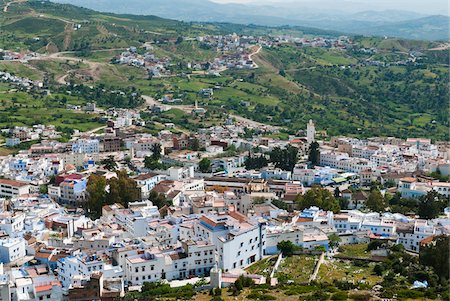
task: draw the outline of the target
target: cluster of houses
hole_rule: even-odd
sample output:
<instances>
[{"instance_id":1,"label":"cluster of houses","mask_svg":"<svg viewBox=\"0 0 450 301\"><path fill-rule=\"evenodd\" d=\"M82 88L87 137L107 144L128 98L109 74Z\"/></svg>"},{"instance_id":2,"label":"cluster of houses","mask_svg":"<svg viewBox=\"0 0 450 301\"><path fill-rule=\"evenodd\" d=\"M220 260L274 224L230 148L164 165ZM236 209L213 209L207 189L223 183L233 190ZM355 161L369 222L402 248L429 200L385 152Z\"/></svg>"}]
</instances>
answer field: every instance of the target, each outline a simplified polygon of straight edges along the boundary
<instances>
[{"instance_id":1,"label":"cluster of houses","mask_svg":"<svg viewBox=\"0 0 450 301\"><path fill-rule=\"evenodd\" d=\"M143 185L155 185L152 189L176 197L172 206L159 209L146 199L133 202L126 208L119 204L103 206L102 216L94 221L75 210L70 211L55 202L51 197L38 194L22 194L2 201L0 208L0 258L3 264L0 285L0 296L12 296L12 300L35 300L41 296L47 299L55 300L100 297L107 300L123 296L125 291L137 289L145 282L166 280L171 281L200 277L216 277L217 271L228 276L221 278L222 285L227 285L227 279L235 279L245 268L269 255L278 253L277 243L288 240L307 250L329 250L329 234L338 234L341 244L367 243L373 239L402 244L409 252L416 252L435 235L450 235L450 221L448 217L431 220L421 220L398 214L363 213L357 210L342 211L338 215L313 207L297 212L290 213L267 202L256 201L262 197L267 200L278 198L274 191L256 192L265 185L257 181L247 182L188 178L170 180L174 175L163 177L149 173L140 175L135 179ZM220 184L229 190L220 193L209 189ZM78 177L70 176L70 181Z\"/></svg>"},{"instance_id":2,"label":"cluster of houses","mask_svg":"<svg viewBox=\"0 0 450 301\"><path fill-rule=\"evenodd\" d=\"M137 47L131 47L126 50L113 59L113 63L123 64L131 66L140 67L145 68L148 72L149 76L157 78L171 75L171 73L168 69L171 63L168 58L164 58L160 59L153 53L151 51L153 47L150 45L145 48L149 51L143 54L139 54Z\"/></svg>"},{"instance_id":3,"label":"cluster of houses","mask_svg":"<svg viewBox=\"0 0 450 301\"><path fill-rule=\"evenodd\" d=\"M31 127L21 126L15 126L14 128L6 129L1 129L1 134L6 137L5 142L6 147L14 147L18 145L23 142L29 141L33 141L43 139L56 139L61 138L60 132L56 131L56 127L52 125L46 125L38 124Z\"/></svg>"},{"instance_id":4,"label":"cluster of houses","mask_svg":"<svg viewBox=\"0 0 450 301\"><path fill-rule=\"evenodd\" d=\"M8 72L0 71L0 82L2 82L14 85L22 89L30 90L34 88L43 88L43 82L41 81L37 81L17 76Z\"/></svg>"},{"instance_id":5,"label":"cluster of houses","mask_svg":"<svg viewBox=\"0 0 450 301\"><path fill-rule=\"evenodd\" d=\"M264 137L268 129L263 126L253 125L256 132L263 133L250 138L242 138L249 124L230 122L199 130L196 134L173 133L167 128L154 135L137 131L139 114L131 110L112 109L106 112L111 119L102 133L77 133L71 141L63 143L51 138L55 127L13 128L7 133L19 139L46 138L13 156L1 157L0 164L0 269L0 296L12 296L13 300L114 299L151 281L184 279L211 276L211 283L220 275L221 282L232 281L250 265L269 255L278 253L277 243L288 240L305 249L329 249L329 234L336 233L341 239L341 244L361 243L376 239L403 244L408 251L416 252L435 235L450 235L450 220L448 216L431 220L421 220L414 217L388 213L381 214L366 212L364 204L368 197L364 191L352 192L351 188L363 188L375 181L392 182L391 192L398 191L406 198L417 198L432 189L448 197L450 184L423 175L438 170L444 176L449 174L449 144L445 142L433 143L427 139L376 138L361 140L345 137L333 137L329 142L317 141L314 122L309 122L304 137L291 137L287 141ZM120 204L104 205L100 219L92 220L83 209L89 197L87 190L89 176L93 174L109 179L117 176L116 171L106 169L102 161L113 156L118 169L128 170L139 191L139 197L125 208ZM349 199L351 209L335 214L313 207L300 211L288 211L273 205L282 203L291 210L297 196L308 191L313 185L320 185L331 191L339 188L343 198ZM247 170L244 165L249 153L265 156L276 147L284 148L290 145L298 147L300 160L292 171L279 170L271 164L259 170ZM155 149L160 149L161 163L170 167L165 170L150 170L145 167L145 158L154 154ZM319 142L320 164L314 167L306 161L307 151L313 142ZM168 200L168 205L158 207L149 199L154 192ZM209 158L211 170L200 169L201 158ZM263 276L251 276L259 281L265 283ZM229 148L237 150L227 155Z\"/></svg>"},{"instance_id":6,"label":"cluster of houses","mask_svg":"<svg viewBox=\"0 0 450 301\"><path fill-rule=\"evenodd\" d=\"M291 38L287 39L288 42L292 42L299 46L304 47L320 48L324 48L344 50L353 49L355 45L353 41L349 37L345 36L341 36L336 38L328 37L317 37L305 38L307 37L301 38Z\"/></svg>"},{"instance_id":7,"label":"cluster of houses","mask_svg":"<svg viewBox=\"0 0 450 301\"><path fill-rule=\"evenodd\" d=\"M21 53L8 50L0 49L0 60L9 61L18 61L25 62L31 59L35 58L39 56L39 54L35 52L31 52Z\"/></svg>"}]
</instances>

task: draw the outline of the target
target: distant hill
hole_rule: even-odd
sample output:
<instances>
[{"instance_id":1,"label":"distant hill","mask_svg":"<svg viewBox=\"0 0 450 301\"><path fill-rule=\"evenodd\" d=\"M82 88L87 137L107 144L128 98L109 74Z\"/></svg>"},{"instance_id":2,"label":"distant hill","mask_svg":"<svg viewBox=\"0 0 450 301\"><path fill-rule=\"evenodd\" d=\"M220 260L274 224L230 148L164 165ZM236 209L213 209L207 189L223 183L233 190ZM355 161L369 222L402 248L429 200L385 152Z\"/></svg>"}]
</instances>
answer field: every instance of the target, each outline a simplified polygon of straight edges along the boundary
<instances>
[{"instance_id":1,"label":"distant hill","mask_svg":"<svg viewBox=\"0 0 450 301\"><path fill-rule=\"evenodd\" d=\"M450 40L450 17L437 15L436 16L431 16L418 19L393 23L391 24L362 29L358 32L365 34L402 37L410 39L421 39L425 37L430 40Z\"/></svg>"},{"instance_id":2,"label":"distant hill","mask_svg":"<svg viewBox=\"0 0 450 301\"><path fill-rule=\"evenodd\" d=\"M68 3L100 11L106 12L145 15L155 15L160 17L186 21L215 22L227 22L243 24L254 24L268 26L275 26L288 25L314 27L326 30L333 30L348 33L382 36L391 36L411 39L450 40L449 26L450 20L448 16L430 16L413 12L397 10L386 10L382 11L372 10L353 12L348 8L349 3L340 10L333 9L324 5L325 1L319 2L316 8L305 2L275 5L235 4L221 4L206 0L95 0L52 0L61 3ZM351 5L360 7L356 3Z\"/></svg>"}]
</instances>

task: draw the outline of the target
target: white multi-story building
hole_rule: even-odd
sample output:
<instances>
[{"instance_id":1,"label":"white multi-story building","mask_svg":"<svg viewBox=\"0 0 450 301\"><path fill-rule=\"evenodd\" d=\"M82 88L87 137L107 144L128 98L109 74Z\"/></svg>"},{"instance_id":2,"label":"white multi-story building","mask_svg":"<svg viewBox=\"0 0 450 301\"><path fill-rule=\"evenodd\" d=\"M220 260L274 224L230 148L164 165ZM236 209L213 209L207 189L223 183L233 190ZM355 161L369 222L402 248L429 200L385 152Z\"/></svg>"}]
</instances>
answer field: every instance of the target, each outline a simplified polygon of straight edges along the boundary
<instances>
[{"instance_id":1,"label":"white multi-story building","mask_svg":"<svg viewBox=\"0 0 450 301\"><path fill-rule=\"evenodd\" d=\"M406 250L414 252L419 252L420 248L420 242L427 237L434 235L436 231L433 225L429 225L427 220L415 220L414 223L407 224L406 226L397 228L397 236L398 234L397 243L402 244Z\"/></svg>"},{"instance_id":2,"label":"white multi-story building","mask_svg":"<svg viewBox=\"0 0 450 301\"><path fill-rule=\"evenodd\" d=\"M334 216L334 226L337 232L340 233L350 233L355 232L360 230L362 223L362 218L354 216L347 215L341 214L339 214Z\"/></svg>"},{"instance_id":3,"label":"white multi-story building","mask_svg":"<svg viewBox=\"0 0 450 301\"><path fill-rule=\"evenodd\" d=\"M19 259L24 257L26 254L25 244L25 240L22 238L10 238L6 239L1 239L0 242L0 262L5 263L13 262Z\"/></svg>"},{"instance_id":4,"label":"white multi-story building","mask_svg":"<svg viewBox=\"0 0 450 301\"><path fill-rule=\"evenodd\" d=\"M266 224L252 220L237 212L232 211L227 214L212 215L202 216L196 226L195 232L197 236L210 241L216 246L219 256L219 266L226 271L238 268L244 268L262 258L265 246Z\"/></svg>"},{"instance_id":5,"label":"white multi-story building","mask_svg":"<svg viewBox=\"0 0 450 301\"><path fill-rule=\"evenodd\" d=\"M7 198L11 198L15 196L19 196L29 194L30 192L31 186L27 183L13 180L5 179L0 179L0 197Z\"/></svg>"},{"instance_id":6,"label":"white multi-story building","mask_svg":"<svg viewBox=\"0 0 450 301\"><path fill-rule=\"evenodd\" d=\"M21 233L24 229L24 223L26 215L22 212L18 211L12 212L9 211L7 212L0 213L0 230L5 232L11 237L15 237L21 234Z\"/></svg>"},{"instance_id":7,"label":"white multi-story building","mask_svg":"<svg viewBox=\"0 0 450 301\"><path fill-rule=\"evenodd\" d=\"M140 189L141 195L141 199L147 199L150 192L159 182L165 178L165 176L160 174L152 173L145 173L147 174L142 174L134 178L133 178L136 182L139 189Z\"/></svg>"},{"instance_id":8,"label":"white multi-story building","mask_svg":"<svg viewBox=\"0 0 450 301\"><path fill-rule=\"evenodd\" d=\"M72 151L75 153L80 153L89 154L98 153L99 151L100 144L99 140L95 139L78 139L72 146Z\"/></svg>"},{"instance_id":9,"label":"white multi-story building","mask_svg":"<svg viewBox=\"0 0 450 301\"><path fill-rule=\"evenodd\" d=\"M77 280L77 276L86 277L90 277L92 273L97 272L101 272L105 274L105 263L99 256L93 255L77 254L79 255L65 257L58 260L57 264L58 268L58 278L64 288L67 289Z\"/></svg>"},{"instance_id":10,"label":"white multi-story building","mask_svg":"<svg viewBox=\"0 0 450 301\"><path fill-rule=\"evenodd\" d=\"M394 220L382 219L366 219L362 222L361 226L361 230L369 232L374 235L384 237L388 237L394 235L396 230L396 225Z\"/></svg>"},{"instance_id":11,"label":"white multi-story building","mask_svg":"<svg viewBox=\"0 0 450 301\"><path fill-rule=\"evenodd\" d=\"M207 276L215 263L215 246L208 242L202 241L190 242L182 242L182 250L170 250L163 253L157 249L147 250L137 255L127 257L125 262L125 279L132 285L141 285L145 282L158 281L162 279L172 280L179 279L183 279L194 276Z\"/></svg>"}]
</instances>

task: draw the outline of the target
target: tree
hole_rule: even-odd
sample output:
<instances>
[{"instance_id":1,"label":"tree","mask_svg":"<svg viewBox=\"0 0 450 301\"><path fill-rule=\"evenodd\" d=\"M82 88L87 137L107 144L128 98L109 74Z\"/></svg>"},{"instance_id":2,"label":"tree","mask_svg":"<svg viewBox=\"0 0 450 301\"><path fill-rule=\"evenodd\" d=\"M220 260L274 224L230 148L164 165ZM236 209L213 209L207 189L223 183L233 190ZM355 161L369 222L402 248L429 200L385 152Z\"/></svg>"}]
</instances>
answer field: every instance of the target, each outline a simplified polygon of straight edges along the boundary
<instances>
[{"instance_id":1,"label":"tree","mask_svg":"<svg viewBox=\"0 0 450 301\"><path fill-rule=\"evenodd\" d=\"M162 152L161 144L157 143L156 143L151 147L152 155L153 156L151 156L154 161L159 161L161 157L161 150Z\"/></svg>"},{"instance_id":2,"label":"tree","mask_svg":"<svg viewBox=\"0 0 450 301\"><path fill-rule=\"evenodd\" d=\"M333 233L328 236L329 244L329 248L331 249L339 247L339 243L341 242L341 239L337 234Z\"/></svg>"},{"instance_id":3,"label":"tree","mask_svg":"<svg viewBox=\"0 0 450 301\"><path fill-rule=\"evenodd\" d=\"M88 179L87 188L86 186L87 197L86 208L89 215L96 219L100 217L102 212L102 208L105 204L106 200L106 190L107 182L105 177L91 174Z\"/></svg>"},{"instance_id":4,"label":"tree","mask_svg":"<svg viewBox=\"0 0 450 301\"><path fill-rule=\"evenodd\" d=\"M297 246L290 241L284 240L285 241L280 241L277 245L278 250L280 250L282 254L286 256L290 256L293 255L294 252L300 249L301 248Z\"/></svg>"},{"instance_id":5,"label":"tree","mask_svg":"<svg viewBox=\"0 0 450 301\"><path fill-rule=\"evenodd\" d=\"M271 203L275 206L280 209L287 210L288 210L288 206L285 202L281 200L280 200L275 199L271 200Z\"/></svg>"},{"instance_id":6,"label":"tree","mask_svg":"<svg viewBox=\"0 0 450 301\"><path fill-rule=\"evenodd\" d=\"M270 154L270 161L274 163L276 168L278 168L289 171L292 171L296 164L298 159L298 150L297 148L290 145L289 144L286 148L282 149L278 147L274 148Z\"/></svg>"},{"instance_id":7,"label":"tree","mask_svg":"<svg viewBox=\"0 0 450 301\"><path fill-rule=\"evenodd\" d=\"M382 275L384 271L384 268L382 264L376 264L373 269L374 273L379 276L383 276Z\"/></svg>"},{"instance_id":8,"label":"tree","mask_svg":"<svg viewBox=\"0 0 450 301\"><path fill-rule=\"evenodd\" d=\"M195 138L191 140L191 149L194 151L198 151L200 148L200 143L198 139L199 138Z\"/></svg>"},{"instance_id":9,"label":"tree","mask_svg":"<svg viewBox=\"0 0 450 301\"><path fill-rule=\"evenodd\" d=\"M268 165L268 161L264 155L261 155L257 157L254 157L250 154L249 154L244 163L247 170L258 169L260 169Z\"/></svg>"},{"instance_id":10,"label":"tree","mask_svg":"<svg viewBox=\"0 0 450 301\"><path fill-rule=\"evenodd\" d=\"M335 198L339 198L341 195L341 193L339 187L336 187L334 191L334 196Z\"/></svg>"},{"instance_id":11,"label":"tree","mask_svg":"<svg viewBox=\"0 0 450 301\"><path fill-rule=\"evenodd\" d=\"M118 203L124 206L124 207L128 207L128 203L135 201L139 199L140 193L136 182L128 176L125 170L121 171L117 171L117 177L113 177L105 183L109 186L109 190L105 195L103 203L100 208L106 204L111 204Z\"/></svg>"},{"instance_id":12,"label":"tree","mask_svg":"<svg viewBox=\"0 0 450 301\"><path fill-rule=\"evenodd\" d=\"M380 212L384 211L386 206L384 197L378 189L375 189L370 192L367 202L366 200L366 206L372 211L376 212Z\"/></svg>"},{"instance_id":13,"label":"tree","mask_svg":"<svg viewBox=\"0 0 450 301\"><path fill-rule=\"evenodd\" d=\"M309 148L308 155L308 161L310 161L313 166L319 164L320 160L320 147L318 143L314 141L310 146Z\"/></svg>"},{"instance_id":14,"label":"tree","mask_svg":"<svg viewBox=\"0 0 450 301\"><path fill-rule=\"evenodd\" d=\"M166 198L164 195L153 190L151 191L150 192L148 198L153 204L153 205L158 207L158 209L159 209L167 205L167 206L171 206L172 204L172 202L166 199Z\"/></svg>"},{"instance_id":15,"label":"tree","mask_svg":"<svg viewBox=\"0 0 450 301\"><path fill-rule=\"evenodd\" d=\"M158 160L154 160L153 156L146 156L144 159L144 167L152 170L159 169L163 168L162 167L162 165Z\"/></svg>"},{"instance_id":16,"label":"tree","mask_svg":"<svg viewBox=\"0 0 450 301\"><path fill-rule=\"evenodd\" d=\"M344 198L340 197L342 198L338 198L338 200L339 206L341 210L345 210L349 209L350 201L348 199Z\"/></svg>"},{"instance_id":17,"label":"tree","mask_svg":"<svg viewBox=\"0 0 450 301\"><path fill-rule=\"evenodd\" d=\"M113 155L109 155L108 157L101 161L101 164L108 170L112 171L117 169L117 167L118 167Z\"/></svg>"},{"instance_id":18,"label":"tree","mask_svg":"<svg viewBox=\"0 0 450 301\"><path fill-rule=\"evenodd\" d=\"M437 192L433 190L424 195L419 198L418 213L421 219L431 219L436 218L439 214L443 212L444 208L448 205L448 200Z\"/></svg>"},{"instance_id":19,"label":"tree","mask_svg":"<svg viewBox=\"0 0 450 301\"><path fill-rule=\"evenodd\" d=\"M206 173L211 172L211 161L207 158L202 158L199 163L199 168L202 173Z\"/></svg>"},{"instance_id":20,"label":"tree","mask_svg":"<svg viewBox=\"0 0 450 301\"><path fill-rule=\"evenodd\" d=\"M435 271L442 283L446 283L449 278L449 267L450 257L449 253L450 243L450 237L443 235L434 238L432 242L426 246L421 248L419 255L419 260L423 265L432 267Z\"/></svg>"},{"instance_id":21,"label":"tree","mask_svg":"<svg viewBox=\"0 0 450 301\"><path fill-rule=\"evenodd\" d=\"M338 213L340 209L339 203L329 190L316 186L309 190L303 195L298 195L295 201L297 205L297 207L301 210L308 208L312 206L316 206L324 210L328 211L332 211Z\"/></svg>"}]
</instances>

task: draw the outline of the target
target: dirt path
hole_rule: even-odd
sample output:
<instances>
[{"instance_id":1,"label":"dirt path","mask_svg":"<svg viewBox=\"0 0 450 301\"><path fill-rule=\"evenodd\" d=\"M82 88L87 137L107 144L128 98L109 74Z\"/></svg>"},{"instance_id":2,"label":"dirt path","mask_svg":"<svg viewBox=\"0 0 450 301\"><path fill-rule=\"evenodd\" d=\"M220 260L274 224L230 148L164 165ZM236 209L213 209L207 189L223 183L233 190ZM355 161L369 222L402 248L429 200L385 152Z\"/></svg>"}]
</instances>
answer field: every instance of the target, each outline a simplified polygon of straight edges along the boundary
<instances>
[{"instance_id":1,"label":"dirt path","mask_svg":"<svg viewBox=\"0 0 450 301\"><path fill-rule=\"evenodd\" d=\"M256 51L252 52L249 56L249 59L253 61L253 56L258 55L262 49L262 46L260 45L256 46L258 47ZM257 63L255 62L254 61L255 67L256 68L258 68L259 67Z\"/></svg>"},{"instance_id":2,"label":"dirt path","mask_svg":"<svg viewBox=\"0 0 450 301\"><path fill-rule=\"evenodd\" d=\"M237 122L253 127L264 127L270 131L277 130L281 129L281 127L270 125L269 125L252 120L238 115L230 114L229 115L230 117L235 119ZM181 110L187 114L191 114L193 109L195 108L194 106L190 105L167 105L167 107ZM161 103L156 100L152 97L147 95L142 95L142 97L145 101L145 106L161 105Z\"/></svg>"},{"instance_id":3,"label":"dirt path","mask_svg":"<svg viewBox=\"0 0 450 301\"><path fill-rule=\"evenodd\" d=\"M321 265L324 261L324 258L325 254L323 251L322 254L321 254L312 274L309 280L309 282L314 281L317 277L317 275L319 271Z\"/></svg>"},{"instance_id":4,"label":"dirt path","mask_svg":"<svg viewBox=\"0 0 450 301\"><path fill-rule=\"evenodd\" d=\"M429 49L427 50L432 51L440 51L450 49L450 43L444 43L446 44L442 44L437 47Z\"/></svg>"},{"instance_id":5,"label":"dirt path","mask_svg":"<svg viewBox=\"0 0 450 301\"><path fill-rule=\"evenodd\" d=\"M72 40L72 34L74 30L73 27L74 24L72 23L66 23L65 30L65 35L63 43L63 49L65 50L69 49L70 44Z\"/></svg>"},{"instance_id":6,"label":"dirt path","mask_svg":"<svg viewBox=\"0 0 450 301\"><path fill-rule=\"evenodd\" d=\"M87 135L85 134L89 135L94 133L98 131L106 128L108 126L102 126L95 128L86 132L82 132L82 134ZM74 140L78 139L78 137L74 137L70 139L72 140L70 141L76 141Z\"/></svg>"},{"instance_id":7,"label":"dirt path","mask_svg":"<svg viewBox=\"0 0 450 301\"><path fill-rule=\"evenodd\" d=\"M4 13L8 12L9 7L11 4L18 3L26 2L28 0L14 0L16 1L11 1L5 4L4 8L3 6L3 11Z\"/></svg>"},{"instance_id":8,"label":"dirt path","mask_svg":"<svg viewBox=\"0 0 450 301\"><path fill-rule=\"evenodd\" d=\"M65 56L66 55L75 53L71 51L64 51L50 54L46 56L42 56L31 59L32 60L40 60L69 61L71 62L87 64L88 68L82 70L87 72L94 80L98 80L100 76L102 65L103 67L104 63L96 62L77 57ZM69 70L65 74L56 79L57 82L61 84L67 84L65 79L74 72L77 70L73 69ZM122 48L116 48L118 49L113 49L95 50L98 51L109 51L122 50Z\"/></svg>"}]
</instances>

